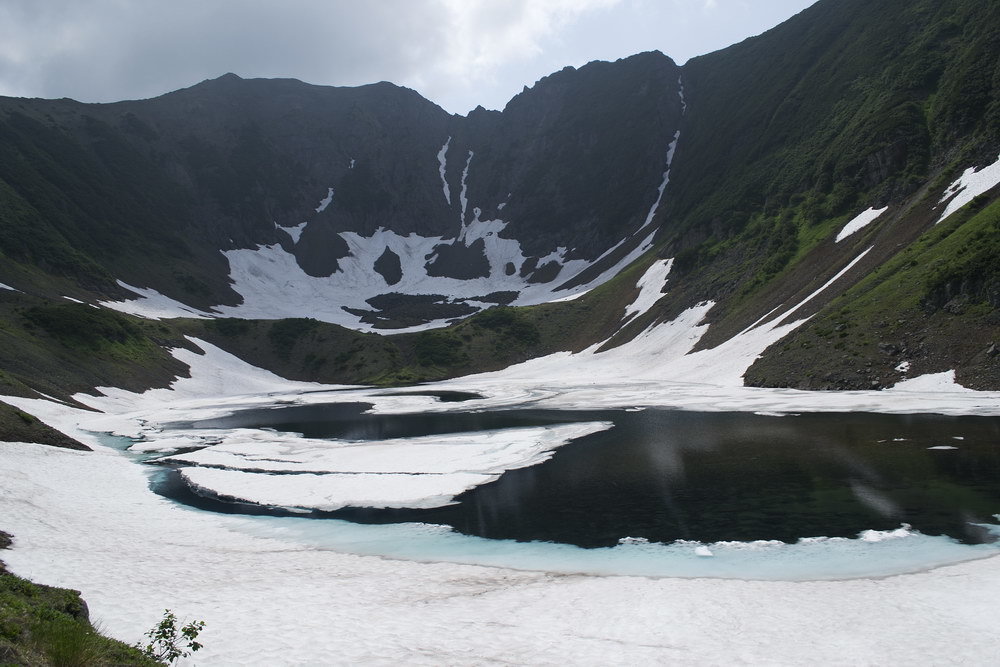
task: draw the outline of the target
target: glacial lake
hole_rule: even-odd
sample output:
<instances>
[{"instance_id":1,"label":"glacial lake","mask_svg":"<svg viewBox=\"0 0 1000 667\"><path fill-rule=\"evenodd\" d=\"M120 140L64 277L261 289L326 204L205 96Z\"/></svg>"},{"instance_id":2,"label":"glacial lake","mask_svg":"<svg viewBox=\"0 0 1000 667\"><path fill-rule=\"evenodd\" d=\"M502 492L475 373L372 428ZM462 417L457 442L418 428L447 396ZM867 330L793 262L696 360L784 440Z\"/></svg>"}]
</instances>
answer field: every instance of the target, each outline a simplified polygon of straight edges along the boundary
<instances>
[{"instance_id":1,"label":"glacial lake","mask_svg":"<svg viewBox=\"0 0 1000 667\"><path fill-rule=\"evenodd\" d=\"M925 535L944 535L970 545L995 539L980 524L995 524L1000 507L1000 418L990 417L856 413L813 413L773 416L741 412L700 412L660 409L595 411L527 409L365 415L366 403L285 406L242 411L229 416L180 425L200 429L266 428L318 438L372 440L597 421L613 422L614 428L581 437L557 449L550 460L532 467L507 471L497 480L461 494L453 505L423 510L352 508L307 514L199 496L191 491L176 472L165 471L154 485L156 492L182 503L216 512L335 519L371 524L413 522L447 525L462 533L486 538L564 543L588 548L612 546L627 536L665 544L684 539L701 542L775 540L793 543L804 536L853 537L867 529L892 530L906 523ZM459 401L474 396L448 395L437 399Z\"/></svg>"}]
</instances>

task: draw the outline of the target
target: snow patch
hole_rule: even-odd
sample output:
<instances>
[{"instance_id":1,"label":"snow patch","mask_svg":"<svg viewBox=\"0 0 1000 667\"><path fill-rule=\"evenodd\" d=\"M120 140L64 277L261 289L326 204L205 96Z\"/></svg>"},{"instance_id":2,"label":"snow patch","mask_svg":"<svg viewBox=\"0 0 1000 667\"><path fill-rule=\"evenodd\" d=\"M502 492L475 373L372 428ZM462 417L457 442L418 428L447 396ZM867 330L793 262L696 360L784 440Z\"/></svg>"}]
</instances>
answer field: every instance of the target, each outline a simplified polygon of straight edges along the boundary
<instances>
[{"instance_id":1,"label":"snow patch","mask_svg":"<svg viewBox=\"0 0 1000 667\"><path fill-rule=\"evenodd\" d=\"M860 230L868 225L884 213L889 207L884 207L880 209L876 209L872 207L859 214L845 225L836 236L835 242L839 243L851 235Z\"/></svg>"},{"instance_id":2,"label":"snow patch","mask_svg":"<svg viewBox=\"0 0 1000 667\"><path fill-rule=\"evenodd\" d=\"M325 210L333 200L334 192L334 188L330 187L327 192L327 194L320 202L315 211L319 213Z\"/></svg>"},{"instance_id":3,"label":"snow patch","mask_svg":"<svg viewBox=\"0 0 1000 667\"><path fill-rule=\"evenodd\" d=\"M628 319L646 312L663 296L663 289L666 285L673 261L672 259L658 260L650 266L636 284L640 291L634 302L626 308L624 319Z\"/></svg>"},{"instance_id":4,"label":"snow patch","mask_svg":"<svg viewBox=\"0 0 1000 667\"><path fill-rule=\"evenodd\" d=\"M5 284L1 283L0 284L0 289L3 289L13 291L20 292L22 291Z\"/></svg>"},{"instance_id":5,"label":"snow patch","mask_svg":"<svg viewBox=\"0 0 1000 667\"><path fill-rule=\"evenodd\" d=\"M123 301L101 301L98 305L121 312L153 320L172 318L210 319L218 316L218 314L206 312L184 304L160 293L153 289L136 287L118 280L118 285L139 295L139 299Z\"/></svg>"},{"instance_id":6,"label":"snow patch","mask_svg":"<svg viewBox=\"0 0 1000 667\"><path fill-rule=\"evenodd\" d=\"M445 143L437 154L437 158L439 163L439 172L446 201L449 207L451 204L450 190L446 178L446 155L452 138L449 136Z\"/></svg>"},{"instance_id":7,"label":"snow patch","mask_svg":"<svg viewBox=\"0 0 1000 667\"><path fill-rule=\"evenodd\" d=\"M344 307L366 311L372 310L366 300L389 291L418 295L440 295L453 300L465 300L499 291L516 291L519 295L513 305L531 305L552 301L557 283L529 283L516 272L508 276L505 269L509 262L519 269L526 260L518 240L499 237L507 223L501 220L479 220L477 215L463 229L463 240L467 245L482 238L490 270L489 277L466 280L427 275L427 259L436 246L447 241L441 237L403 236L381 228L368 238L352 232L339 233L349 247L349 255L338 260L339 269L328 277L312 277L302 270L294 256L277 245L223 251L229 262L233 289L244 298L238 306L215 306L216 316L270 319L306 316L362 331L379 331L372 325L346 311ZM650 248L653 238L652 232L634 251L590 282L573 288L567 296L583 293L608 280ZM390 286L374 268L375 262L387 248L400 257L402 276L399 282ZM568 280L595 263L585 260L564 260L566 249L561 247L538 263L555 260L563 267L559 277ZM448 325L447 318L404 329L416 331Z\"/></svg>"},{"instance_id":8,"label":"snow patch","mask_svg":"<svg viewBox=\"0 0 1000 667\"><path fill-rule=\"evenodd\" d=\"M944 191L939 203L949 202L938 219L935 224L939 223L970 202L977 196L991 189L1000 183L1000 155L998 160L990 165L978 170L974 167L970 167Z\"/></svg>"},{"instance_id":9,"label":"snow patch","mask_svg":"<svg viewBox=\"0 0 1000 667\"><path fill-rule=\"evenodd\" d=\"M474 154L473 150L469 150L466 164L463 170L461 179L460 202L462 231L464 232L466 225L466 211L468 202L467 197L467 178L468 174ZM460 234L459 239L463 238Z\"/></svg>"},{"instance_id":10,"label":"snow patch","mask_svg":"<svg viewBox=\"0 0 1000 667\"><path fill-rule=\"evenodd\" d=\"M662 180L657 190L657 196L655 200L647 214L643 227L651 223L662 199L665 190L669 182L671 168L674 155L679 141L680 131L678 130L674 135L673 139L668 147L666 159L665 170L662 177Z\"/></svg>"},{"instance_id":11,"label":"snow patch","mask_svg":"<svg viewBox=\"0 0 1000 667\"><path fill-rule=\"evenodd\" d=\"M297 225L289 227L279 227L289 235L292 240L293 244L297 244L305 227L309 223L303 222Z\"/></svg>"}]
</instances>

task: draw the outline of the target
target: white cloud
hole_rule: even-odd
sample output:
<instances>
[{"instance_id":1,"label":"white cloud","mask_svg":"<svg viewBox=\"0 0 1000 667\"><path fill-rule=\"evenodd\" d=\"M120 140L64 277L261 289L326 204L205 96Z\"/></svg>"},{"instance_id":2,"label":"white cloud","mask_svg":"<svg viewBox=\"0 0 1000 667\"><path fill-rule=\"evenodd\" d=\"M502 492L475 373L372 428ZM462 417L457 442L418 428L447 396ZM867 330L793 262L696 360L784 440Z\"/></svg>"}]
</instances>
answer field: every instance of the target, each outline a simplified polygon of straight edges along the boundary
<instances>
[{"instance_id":1,"label":"white cloud","mask_svg":"<svg viewBox=\"0 0 1000 667\"><path fill-rule=\"evenodd\" d=\"M436 92L453 87L496 83L498 70L502 67L530 61L543 53L546 41L554 39L565 26L584 15L600 9L607 9L619 4L621 0L517 0L500 3L489 0L442 0L446 24L440 58L428 71L418 74L414 81L416 87L424 89L433 98Z\"/></svg>"},{"instance_id":2,"label":"white cloud","mask_svg":"<svg viewBox=\"0 0 1000 667\"><path fill-rule=\"evenodd\" d=\"M300 0L280 3L269 0L51 0L1 0L0 5L0 95L71 97L85 101L108 101L157 95L232 71L244 77L292 77L316 84L355 85L384 80L412 87L449 110L464 113L478 103L498 109L523 86L566 65L580 65L594 59L613 59L656 48L679 60L720 47L771 26L808 4L811 0L772 0L751 10L745 0L504 0L381 0L364 4L347 0Z\"/></svg>"}]
</instances>

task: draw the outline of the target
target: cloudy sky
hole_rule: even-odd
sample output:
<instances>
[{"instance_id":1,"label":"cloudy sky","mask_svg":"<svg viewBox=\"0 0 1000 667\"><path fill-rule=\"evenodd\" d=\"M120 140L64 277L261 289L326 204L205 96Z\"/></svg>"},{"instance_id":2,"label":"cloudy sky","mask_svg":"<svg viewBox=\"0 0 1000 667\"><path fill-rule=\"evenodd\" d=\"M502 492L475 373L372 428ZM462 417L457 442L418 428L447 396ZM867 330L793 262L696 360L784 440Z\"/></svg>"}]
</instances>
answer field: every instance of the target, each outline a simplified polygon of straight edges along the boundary
<instances>
[{"instance_id":1,"label":"cloudy sky","mask_svg":"<svg viewBox=\"0 0 1000 667\"><path fill-rule=\"evenodd\" d=\"M386 80L415 89L451 112L464 114L479 104L500 110L522 87L567 65L578 66L595 59L610 60L657 48L680 63L762 32L814 3L810 0L368 0L0 0L0 95L72 98L91 102L151 97L232 71L244 77L292 77L315 84L354 85Z\"/></svg>"}]
</instances>

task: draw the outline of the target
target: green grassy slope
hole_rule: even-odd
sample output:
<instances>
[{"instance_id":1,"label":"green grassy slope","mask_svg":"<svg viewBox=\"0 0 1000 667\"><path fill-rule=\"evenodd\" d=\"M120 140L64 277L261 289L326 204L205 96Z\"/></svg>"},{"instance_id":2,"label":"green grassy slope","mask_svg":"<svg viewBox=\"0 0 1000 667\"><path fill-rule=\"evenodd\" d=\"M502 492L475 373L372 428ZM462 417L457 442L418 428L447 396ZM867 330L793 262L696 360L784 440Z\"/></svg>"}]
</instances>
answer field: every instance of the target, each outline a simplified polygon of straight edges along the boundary
<instances>
[{"instance_id":1,"label":"green grassy slope","mask_svg":"<svg viewBox=\"0 0 1000 667\"><path fill-rule=\"evenodd\" d=\"M969 0L891 0L875 3L852 0L824 0L768 33L685 64L684 73L689 99L664 231L665 255L675 255L675 295L685 301L707 298L720 302L710 316L714 324L701 346L714 347L777 306L805 296L859 252L861 239L875 243L874 251L846 280L853 283L912 244L934 221L930 210L945 185L967 166L992 163L1000 150L1000 5ZM834 245L830 239L849 218L867 207L888 205L892 211L870 229L844 244ZM754 373L754 383L800 385L802 373L830 375L829 360L813 355L812 368L789 366L784 374ZM967 337L979 345L998 335L991 319L962 317ZM896 301L884 302L885 317L904 320ZM954 350L941 356L957 365L972 357ZM837 380L809 386L860 386L835 373ZM942 246L936 261L950 262L948 246ZM812 313L826 306L826 296L811 304ZM984 262L996 261L996 254L983 254Z\"/></svg>"}]
</instances>

